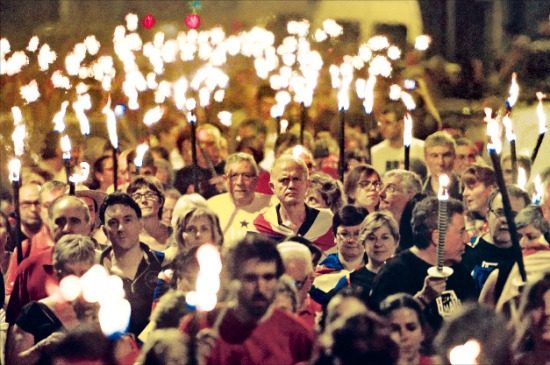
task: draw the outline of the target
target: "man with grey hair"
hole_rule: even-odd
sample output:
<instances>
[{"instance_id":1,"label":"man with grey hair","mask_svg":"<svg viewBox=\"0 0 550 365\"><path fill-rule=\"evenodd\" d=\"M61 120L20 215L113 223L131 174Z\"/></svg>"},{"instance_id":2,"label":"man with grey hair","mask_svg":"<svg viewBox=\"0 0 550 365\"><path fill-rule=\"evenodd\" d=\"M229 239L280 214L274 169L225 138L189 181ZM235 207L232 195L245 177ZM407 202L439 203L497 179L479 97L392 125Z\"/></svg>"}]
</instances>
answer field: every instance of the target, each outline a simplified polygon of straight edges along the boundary
<instances>
[{"instance_id":1,"label":"man with grey hair","mask_svg":"<svg viewBox=\"0 0 550 365\"><path fill-rule=\"evenodd\" d=\"M224 170L225 162L222 158L221 149L221 134L218 128L211 124L203 124L197 128L196 136L197 144L196 150L197 156L197 166L189 165L176 172L173 186L182 194L192 193L193 192L201 194L206 199L225 191L222 177ZM193 177L194 171L197 173L199 182L199 191L194 191L194 184ZM190 145L183 148L191 148Z\"/></svg>"},{"instance_id":2,"label":"man with grey hair","mask_svg":"<svg viewBox=\"0 0 550 365\"><path fill-rule=\"evenodd\" d=\"M21 310L27 303L42 299L48 296L48 291L57 283L53 269L53 263L52 259L53 255L54 247L50 247L49 249L33 257L23 261L18 270L13 287L12 294L10 298L6 312L6 319L8 323L13 324L19 315ZM62 237L69 234L89 235L91 231L90 214L88 207L84 201L74 196L63 195L52 202L48 209L49 215L49 228L53 238L56 242Z\"/></svg>"},{"instance_id":3,"label":"man with grey hair","mask_svg":"<svg viewBox=\"0 0 550 365\"><path fill-rule=\"evenodd\" d=\"M270 205L271 196L255 192L258 181L258 168L254 159L251 155L244 153L234 153L227 158L225 166L225 173L223 177L228 192L217 195L211 198L207 202L207 206L218 215L224 238L224 249L228 248L235 242L245 236L247 231L252 227L252 222L262 210Z\"/></svg>"},{"instance_id":4,"label":"man with grey hair","mask_svg":"<svg viewBox=\"0 0 550 365\"><path fill-rule=\"evenodd\" d=\"M294 285L297 291L298 297L298 302L296 315L313 331L315 327L316 319L317 314L322 312L322 306L310 298L309 292L312 287L314 276L311 253L307 246L298 242L288 241L280 243L277 247L285 267L285 274L291 277L294 281Z\"/></svg>"},{"instance_id":5,"label":"man with grey hair","mask_svg":"<svg viewBox=\"0 0 550 365\"><path fill-rule=\"evenodd\" d=\"M424 157L429 173L423 187L423 193L429 196L437 196L439 189L439 179L441 175L446 174L450 180L448 187L450 197L462 201L462 196L459 179L453 172L453 167L456 156L455 154L456 144L453 138L445 132L440 131L432 134L425 140L424 147Z\"/></svg>"},{"instance_id":6,"label":"man with grey hair","mask_svg":"<svg viewBox=\"0 0 550 365\"><path fill-rule=\"evenodd\" d=\"M258 215L254 222L253 231L261 233L280 240L287 236L299 235L309 240L323 251L330 249L335 245L332 229L332 213L326 209L318 210L305 204L305 197L310 184L308 169L304 162L290 155L282 155L274 162L271 172L270 186L280 203L270 208Z\"/></svg>"},{"instance_id":7,"label":"man with grey hair","mask_svg":"<svg viewBox=\"0 0 550 365\"><path fill-rule=\"evenodd\" d=\"M395 221L399 223L406 205L413 196L421 192L422 188L422 183L418 175L413 172L399 169L395 169L385 173L382 179L383 186L379 194L380 196L380 210L386 210L391 213L395 220Z\"/></svg>"}]
</instances>

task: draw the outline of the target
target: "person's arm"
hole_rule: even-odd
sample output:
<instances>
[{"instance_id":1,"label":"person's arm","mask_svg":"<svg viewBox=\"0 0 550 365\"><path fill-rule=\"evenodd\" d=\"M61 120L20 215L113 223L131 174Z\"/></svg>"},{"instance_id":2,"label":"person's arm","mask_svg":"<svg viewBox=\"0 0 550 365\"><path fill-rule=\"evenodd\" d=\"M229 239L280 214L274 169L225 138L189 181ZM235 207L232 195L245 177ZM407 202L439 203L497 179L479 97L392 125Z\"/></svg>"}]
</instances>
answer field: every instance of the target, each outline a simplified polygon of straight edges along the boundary
<instances>
[{"instance_id":1,"label":"person's arm","mask_svg":"<svg viewBox=\"0 0 550 365\"><path fill-rule=\"evenodd\" d=\"M493 308L495 308L496 304L495 299L495 289L498 277L499 271L498 267L491 272L483 286L478 300L480 304L481 303L487 304Z\"/></svg>"},{"instance_id":2,"label":"person's arm","mask_svg":"<svg viewBox=\"0 0 550 365\"><path fill-rule=\"evenodd\" d=\"M7 359L6 363L11 364L36 364L40 359L43 352L46 352L51 349L52 345L57 344L64 336L64 334L60 332L55 332L43 340L35 344L34 337L33 335L25 331L16 324L9 329Z\"/></svg>"}]
</instances>

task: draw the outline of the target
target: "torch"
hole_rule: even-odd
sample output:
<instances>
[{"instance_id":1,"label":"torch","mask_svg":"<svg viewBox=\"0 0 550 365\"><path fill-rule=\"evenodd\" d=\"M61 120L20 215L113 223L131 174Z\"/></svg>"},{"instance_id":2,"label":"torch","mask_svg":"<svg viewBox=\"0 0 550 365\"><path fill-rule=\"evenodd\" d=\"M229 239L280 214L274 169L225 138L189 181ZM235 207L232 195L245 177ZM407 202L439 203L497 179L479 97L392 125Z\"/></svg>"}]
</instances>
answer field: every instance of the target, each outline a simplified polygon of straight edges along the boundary
<instances>
[{"instance_id":1,"label":"torch","mask_svg":"<svg viewBox=\"0 0 550 365\"><path fill-rule=\"evenodd\" d=\"M410 112L416 108L416 104L413 99L411 95L401 90L400 96L407 109L407 111L404 117L404 129L403 133L404 147L404 169L409 171L410 165L410 147L412 143L412 136L413 124L412 117Z\"/></svg>"},{"instance_id":2,"label":"torch","mask_svg":"<svg viewBox=\"0 0 550 365\"><path fill-rule=\"evenodd\" d=\"M453 273L453 269L444 265L445 238L448 221L448 202L449 196L448 191L448 187L450 180L446 174L442 174L439 178L438 207L438 242L436 251L437 253L437 265L428 269L428 274L433 277L444 278L451 276Z\"/></svg>"},{"instance_id":3,"label":"torch","mask_svg":"<svg viewBox=\"0 0 550 365\"><path fill-rule=\"evenodd\" d=\"M139 171L142 166L143 162L144 156L149 147L147 143L141 143L143 144L139 144L136 148L136 156L133 161L136 168L136 171L139 176Z\"/></svg>"},{"instance_id":4,"label":"torch","mask_svg":"<svg viewBox=\"0 0 550 365\"><path fill-rule=\"evenodd\" d=\"M117 191L118 169L118 157L117 159L118 143L117 126L116 117L114 111L110 108L111 102L111 98L109 95L108 101L102 111L106 115L107 119L107 127L112 148L113 166L114 191Z\"/></svg>"},{"instance_id":5,"label":"torch","mask_svg":"<svg viewBox=\"0 0 550 365\"><path fill-rule=\"evenodd\" d=\"M487 146L490 157L495 171L495 175L502 198L503 207L508 227L518 266L519 271L523 282L526 282L526 274L521 249L519 242L515 222L512 214L511 203L507 191L498 154L498 152L501 148L501 143L499 137L499 127L497 121L492 116L492 110L489 108L485 108L485 120L487 123L487 135L489 136L489 140Z\"/></svg>"},{"instance_id":6,"label":"torch","mask_svg":"<svg viewBox=\"0 0 550 365\"><path fill-rule=\"evenodd\" d=\"M23 259L22 249L21 242L21 227L20 208L19 199L20 177L21 161L17 158L13 158L9 163L10 179L12 183L13 193L14 197L15 215L16 222L15 223L15 242L17 247L18 255L17 257L19 265Z\"/></svg>"},{"instance_id":7,"label":"torch","mask_svg":"<svg viewBox=\"0 0 550 365\"><path fill-rule=\"evenodd\" d=\"M192 98L187 100L186 107L189 111L187 115L187 119L191 127L191 141L192 147L191 154L192 152L193 174L193 178L194 192L199 193L199 187L198 166L197 155L196 151L197 147L196 133L197 129L197 120L196 116L193 111L196 106L196 100Z\"/></svg>"},{"instance_id":8,"label":"torch","mask_svg":"<svg viewBox=\"0 0 550 365\"><path fill-rule=\"evenodd\" d=\"M532 204L538 206L540 203L542 199L544 188L540 175L536 175L533 181L534 193L533 191L532 200Z\"/></svg>"},{"instance_id":9,"label":"torch","mask_svg":"<svg viewBox=\"0 0 550 365\"><path fill-rule=\"evenodd\" d=\"M70 189L70 195L75 195L75 183L70 179L71 173L71 150L72 146L68 135L63 135L61 138L61 147L63 154L63 162L67 177L67 181L69 185Z\"/></svg>"},{"instance_id":10,"label":"torch","mask_svg":"<svg viewBox=\"0 0 550 365\"><path fill-rule=\"evenodd\" d=\"M516 138L515 134L513 130L513 126L512 121L508 113L503 117L502 121L505 128L505 133L508 140L510 144L511 162L512 170L512 183L517 185L518 177L517 157L516 150Z\"/></svg>"},{"instance_id":11,"label":"torch","mask_svg":"<svg viewBox=\"0 0 550 365\"><path fill-rule=\"evenodd\" d=\"M536 110L539 122L539 135L534 149L531 156L531 163L535 163L534 162L537 156L538 152L547 130L546 121L546 116L544 113L542 100L547 96L541 92L537 92L536 95L538 100L538 104Z\"/></svg>"}]
</instances>

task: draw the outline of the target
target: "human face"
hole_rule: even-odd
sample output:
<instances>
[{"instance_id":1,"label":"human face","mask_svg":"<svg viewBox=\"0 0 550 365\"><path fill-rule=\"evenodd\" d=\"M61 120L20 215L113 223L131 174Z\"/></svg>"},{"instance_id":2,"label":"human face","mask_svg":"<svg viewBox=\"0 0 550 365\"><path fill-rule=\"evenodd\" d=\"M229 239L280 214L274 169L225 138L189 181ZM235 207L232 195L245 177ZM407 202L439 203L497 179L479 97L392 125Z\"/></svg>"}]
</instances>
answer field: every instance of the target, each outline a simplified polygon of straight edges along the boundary
<instances>
[{"instance_id":1,"label":"human face","mask_svg":"<svg viewBox=\"0 0 550 365\"><path fill-rule=\"evenodd\" d=\"M50 223L50 230L54 239L56 242L65 235L72 234L89 235L91 226L89 222L86 219L86 215L82 205L75 201L64 198L64 200L57 203L53 208Z\"/></svg>"},{"instance_id":2,"label":"human face","mask_svg":"<svg viewBox=\"0 0 550 365\"><path fill-rule=\"evenodd\" d=\"M177 200L177 199L171 196L166 196L165 201L163 206L162 221L164 223L171 226L171 222L173 213Z\"/></svg>"},{"instance_id":3,"label":"human face","mask_svg":"<svg viewBox=\"0 0 550 365\"><path fill-rule=\"evenodd\" d=\"M390 257L394 254L397 246L397 242L387 225L382 225L380 228L376 229L368 234L365 239L365 246L368 258L374 267L379 267Z\"/></svg>"},{"instance_id":4,"label":"human face","mask_svg":"<svg viewBox=\"0 0 550 365\"><path fill-rule=\"evenodd\" d=\"M372 174L368 177L364 172L358 182L358 183L351 197L351 198L355 200L355 205L362 207L366 209L370 212L375 211L380 200L379 194L379 190L381 183L379 176L376 174Z\"/></svg>"},{"instance_id":5,"label":"human face","mask_svg":"<svg viewBox=\"0 0 550 365\"><path fill-rule=\"evenodd\" d=\"M546 346L550 346L550 290L547 290L543 295L543 306L537 308L532 311L533 323L534 327L535 341L537 345Z\"/></svg>"},{"instance_id":6,"label":"human face","mask_svg":"<svg viewBox=\"0 0 550 365\"><path fill-rule=\"evenodd\" d=\"M422 343L425 337L417 313L412 309L407 307L403 307L394 310L388 315L392 331L391 334L392 339L398 344L400 350L399 352L400 362L409 363L418 356L419 356Z\"/></svg>"},{"instance_id":7,"label":"human face","mask_svg":"<svg viewBox=\"0 0 550 365\"><path fill-rule=\"evenodd\" d=\"M456 157L453 170L459 176L461 176L465 169L473 165L476 161L477 152L472 146L466 145L460 145L455 149Z\"/></svg>"},{"instance_id":8,"label":"human face","mask_svg":"<svg viewBox=\"0 0 550 365\"><path fill-rule=\"evenodd\" d=\"M108 207L105 211L105 219L104 230L106 235L109 239L114 249L120 251L129 251L139 246L139 237L142 227L142 221L138 217L136 211L129 206L119 204L115 204Z\"/></svg>"},{"instance_id":9,"label":"human face","mask_svg":"<svg viewBox=\"0 0 550 365\"><path fill-rule=\"evenodd\" d=\"M257 177L252 165L249 161L241 161L231 165L226 176L226 180L228 184L230 194L236 206L243 206L252 203L254 198L254 194L257 184Z\"/></svg>"},{"instance_id":10,"label":"human face","mask_svg":"<svg viewBox=\"0 0 550 365\"><path fill-rule=\"evenodd\" d=\"M293 260L287 266L285 263L285 274L291 277L295 282L298 298L299 306L305 300L312 286L314 277L312 269L306 265L306 263L297 260Z\"/></svg>"},{"instance_id":11,"label":"human face","mask_svg":"<svg viewBox=\"0 0 550 365\"><path fill-rule=\"evenodd\" d=\"M488 205L488 201L491 194L494 189L493 185L489 186L485 186L485 184L480 181L473 181L475 182L464 183L463 200L469 213L474 212L480 213L483 217L487 215Z\"/></svg>"},{"instance_id":12,"label":"human face","mask_svg":"<svg viewBox=\"0 0 550 365\"><path fill-rule=\"evenodd\" d=\"M502 194L498 194L493 201L488 216L488 222L490 237L496 246L502 248L508 248L512 246L511 237L508 228L506 218L503 212ZM513 217L515 217L525 206L523 199L510 195L509 198Z\"/></svg>"},{"instance_id":13,"label":"human face","mask_svg":"<svg viewBox=\"0 0 550 365\"><path fill-rule=\"evenodd\" d=\"M35 227L37 230L42 224L42 220L40 214L40 186L35 184L29 184L27 185L23 185L20 189L20 201L19 205L20 211L21 223L26 226Z\"/></svg>"},{"instance_id":14,"label":"human face","mask_svg":"<svg viewBox=\"0 0 550 365\"><path fill-rule=\"evenodd\" d=\"M306 192L309 187L309 182L306 178L306 174L302 169L301 165L290 161L283 163L272 170L272 181L270 181L270 186L279 200L284 205L294 205L304 204Z\"/></svg>"},{"instance_id":15,"label":"human face","mask_svg":"<svg viewBox=\"0 0 550 365\"><path fill-rule=\"evenodd\" d=\"M98 178L100 181L102 186L107 187L113 185L114 179L114 166L113 159L111 158L106 158L106 159L102 161L102 172L98 172Z\"/></svg>"},{"instance_id":16,"label":"human face","mask_svg":"<svg viewBox=\"0 0 550 365\"><path fill-rule=\"evenodd\" d=\"M43 223L49 225L50 219L48 211L52 203L59 197L65 194L65 188L57 188L47 192L41 192L40 197L40 216Z\"/></svg>"},{"instance_id":17,"label":"human face","mask_svg":"<svg viewBox=\"0 0 550 365\"><path fill-rule=\"evenodd\" d=\"M212 130L203 129L197 132L197 141L199 142L207 156L212 162L215 166L219 163L220 155L220 143L219 139ZM199 147L197 145L197 155L198 163L202 166L208 166L207 161Z\"/></svg>"},{"instance_id":18,"label":"human face","mask_svg":"<svg viewBox=\"0 0 550 365\"><path fill-rule=\"evenodd\" d=\"M212 229L212 224L209 218L205 216L198 216L200 217L193 218L187 225L182 235L187 248L201 245L205 243L213 243L214 239Z\"/></svg>"},{"instance_id":19,"label":"human face","mask_svg":"<svg viewBox=\"0 0 550 365\"><path fill-rule=\"evenodd\" d=\"M336 239L335 237L338 253L347 261L351 261L357 259L363 255L365 251L364 243L359 239L359 235L362 228L362 224L354 226L340 226L337 228Z\"/></svg>"},{"instance_id":20,"label":"human face","mask_svg":"<svg viewBox=\"0 0 550 365\"><path fill-rule=\"evenodd\" d=\"M425 153L425 161L429 171L432 177L438 179L440 175L445 174L449 174L452 170L455 158L455 155L451 147L446 145L434 145L426 148Z\"/></svg>"},{"instance_id":21,"label":"human face","mask_svg":"<svg viewBox=\"0 0 550 365\"><path fill-rule=\"evenodd\" d=\"M310 206L314 208L322 209L325 208L329 208L325 201L319 192L317 188L314 188L310 187L306 195L305 202Z\"/></svg>"},{"instance_id":22,"label":"human face","mask_svg":"<svg viewBox=\"0 0 550 365\"><path fill-rule=\"evenodd\" d=\"M93 227L95 226L96 216L96 212L95 207L94 200L88 197L78 197L83 201L84 201L88 208L90 213L90 226Z\"/></svg>"},{"instance_id":23,"label":"human face","mask_svg":"<svg viewBox=\"0 0 550 365\"><path fill-rule=\"evenodd\" d=\"M9 232L8 231L8 223L4 216L0 216L0 253L5 251L4 250L5 246L7 242Z\"/></svg>"},{"instance_id":24,"label":"human face","mask_svg":"<svg viewBox=\"0 0 550 365\"><path fill-rule=\"evenodd\" d=\"M539 239L542 234L543 233L532 224L521 228L517 230L520 237L520 244L521 248L528 248L535 245L539 244Z\"/></svg>"},{"instance_id":25,"label":"human face","mask_svg":"<svg viewBox=\"0 0 550 365\"><path fill-rule=\"evenodd\" d=\"M379 209L389 211L396 219L400 218L406 205L414 194L414 192L407 192L405 189L401 178L397 176L383 177L383 187L379 194L380 196L380 204Z\"/></svg>"},{"instance_id":26,"label":"human face","mask_svg":"<svg viewBox=\"0 0 550 365\"><path fill-rule=\"evenodd\" d=\"M239 305L246 313L254 318L259 319L265 314L275 298L277 286L277 270L275 261L264 262L254 258L244 262L240 270L239 279L241 283L241 287L238 294Z\"/></svg>"},{"instance_id":27,"label":"human face","mask_svg":"<svg viewBox=\"0 0 550 365\"><path fill-rule=\"evenodd\" d=\"M76 262L72 262L64 264L62 268L57 274L60 279L70 275L73 275L78 277L82 277L86 272L90 270L93 264L83 261Z\"/></svg>"},{"instance_id":28,"label":"human face","mask_svg":"<svg viewBox=\"0 0 550 365\"><path fill-rule=\"evenodd\" d=\"M137 202L141 209L143 218L153 218L158 217L158 213L162 206L162 202L160 198L156 192L144 186L142 186L131 194L132 199Z\"/></svg>"},{"instance_id":29,"label":"human face","mask_svg":"<svg viewBox=\"0 0 550 365\"><path fill-rule=\"evenodd\" d=\"M516 184L513 180L513 173L511 158L508 158L502 162L502 166L503 176L506 184ZM518 170L520 167L524 169L524 171L526 171L525 166L524 166L518 162L517 165ZM529 178L527 175L527 179Z\"/></svg>"},{"instance_id":30,"label":"human face","mask_svg":"<svg viewBox=\"0 0 550 365\"><path fill-rule=\"evenodd\" d=\"M396 113L390 112L391 113L382 114L378 123L379 130L382 137L388 140L393 141L397 139L402 138L403 126L403 121L397 121Z\"/></svg>"},{"instance_id":31,"label":"human face","mask_svg":"<svg viewBox=\"0 0 550 365\"><path fill-rule=\"evenodd\" d=\"M465 247L470 238L465 228L465 220L463 215L455 213L450 224L447 225L445 240L444 263L447 265L452 265L456 263L460 263L462 261L462 257L465 251Z\"/></svg>"}]
</instances>

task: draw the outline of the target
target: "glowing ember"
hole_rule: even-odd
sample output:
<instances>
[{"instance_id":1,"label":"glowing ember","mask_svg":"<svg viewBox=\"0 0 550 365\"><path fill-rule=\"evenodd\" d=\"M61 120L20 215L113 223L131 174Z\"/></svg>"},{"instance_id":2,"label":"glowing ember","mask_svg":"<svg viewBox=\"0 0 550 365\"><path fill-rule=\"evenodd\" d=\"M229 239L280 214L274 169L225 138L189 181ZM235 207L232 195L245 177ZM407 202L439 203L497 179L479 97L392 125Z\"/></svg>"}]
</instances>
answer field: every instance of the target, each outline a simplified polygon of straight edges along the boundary
<instances>
[{"instance_id":1,"label":"glowing ember","mask_svg":"<svg viewBox=\"0 0 550 365\"><path fill-rule=\"evenodd\" d=\"M546 133L547 129L546 122L546 116L543 109L543 105L542 100L547 96L540 91L536 93L536 95L538 100L538 104L536 109L537 117L538 115L539 134L543 134Z\"/></svg>"},{"instance_id":2,"label":"glowing ember","mask_svg":"<svg viewBox=\"0 0 550 365\"><path fill-rule=\"evenodd\" d=\"M136 156L133 162L136 167L137 168L141 168L143 163L144 156L149 147L147 143L141 143L143 144L139 144L136 148Z\"/></svg>"},{"instance_id":3,"label":"glowing ember","mask_svg":"<svg viewBox=\"0 0 550 365\"><path fill-rule=\"evenodd\" d=\"M21 162L18 158L16 158L9 161L8 165L9 173L9 177L10 181L15 182L19 181L20 178Z\"/></svg>"},{"instance_id":4,"label":"glowing ember","mask_svg":"<svg viewBox=\"0 0 550 365\"><path fill-rule=\"evenodd\" d=\"M118 149L118 139L116 121L116 117L112 109L110 109L111 101L110 95L108 101L103 109L102 113L106 115L107 119L107 127L111 144L114 149Z\"/></svg>"},{"instance_id":5,"label":"glowing ember","mask_svg":"<svg viewBox=\"0 0 550 365\"><path fill-rule=\"evenodd\" d=\"M415 49L417 50L424 51L428 49L432 39L429 35L421 35L417 37L415 41Z\"/></svg>"},{"instance_id":6,"label":"glowing ember","mask_svg":"<svg viewBox=\"0 0 550 365\"><path fill-rule=\"evenodd\" d=\"M511 109L516 103L519 95L519 86L517 82L517 74L514 72L512 75L511 81L511 85L509 91L509 96L506 102L507 106L507 107Z\"/></svg>"}]
</instances>

